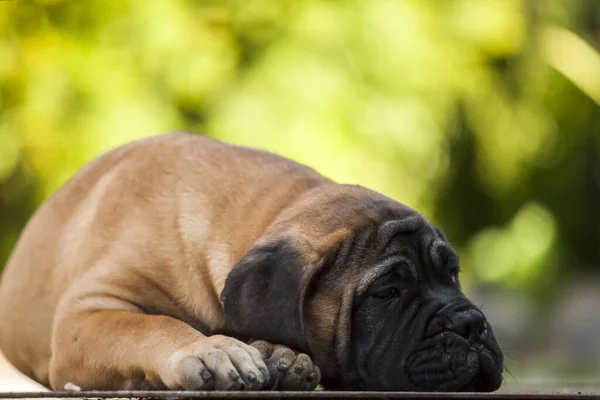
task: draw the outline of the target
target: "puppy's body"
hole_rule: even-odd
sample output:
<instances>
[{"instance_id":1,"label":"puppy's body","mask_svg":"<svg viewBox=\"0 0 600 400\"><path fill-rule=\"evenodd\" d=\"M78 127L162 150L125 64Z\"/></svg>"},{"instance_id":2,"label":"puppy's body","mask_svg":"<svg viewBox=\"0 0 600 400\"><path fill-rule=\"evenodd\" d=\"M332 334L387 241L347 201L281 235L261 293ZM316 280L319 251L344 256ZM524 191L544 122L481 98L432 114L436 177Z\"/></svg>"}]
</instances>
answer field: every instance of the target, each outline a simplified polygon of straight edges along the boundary
<instances>
[{"instance_id":1,"label":"puppy's body","mask_svg":"<svg viewBox=\"0 0 600 400\"><path fill-rule=\"evenodd\" d=\"M219 297L229 271L281 210L315 185L328 183L325 179L310 169L266 152L231 146L203 137L189 134L170 134L135 142L103 155L86 167L41 206L24 231L5 269L0 290L0 344L8 359L24 373L48 386L53 321L58 303L68 294L68 301L82 301L81 307L124 308L137 312L171 316L185 322L206 335L225 329L223 309ZM85 347L80 350L92 355L94 350Z\"/></svg>"},{"instance_id":2,"label":"puppy's body","mask_svg":"<svg viewBox=\"0 0 600 400\"><path fill-rule=\"evenodd\" d=\"M362 187L336 184L311 169L268 152L228 145L198 135L177 133L137 141L108 152L86 166L41 206L24 230L5 269L0 288L0 347L16 368L45 385L60 390L69 381L84 389L250 389L313 390L323 373L323 383L329 388L385 390L494 390L501 384L502 356L489 325L479 310L461 293L457 275L458 260L452 248L420 214L391 199Z\"/></svg>"}]
</instances>

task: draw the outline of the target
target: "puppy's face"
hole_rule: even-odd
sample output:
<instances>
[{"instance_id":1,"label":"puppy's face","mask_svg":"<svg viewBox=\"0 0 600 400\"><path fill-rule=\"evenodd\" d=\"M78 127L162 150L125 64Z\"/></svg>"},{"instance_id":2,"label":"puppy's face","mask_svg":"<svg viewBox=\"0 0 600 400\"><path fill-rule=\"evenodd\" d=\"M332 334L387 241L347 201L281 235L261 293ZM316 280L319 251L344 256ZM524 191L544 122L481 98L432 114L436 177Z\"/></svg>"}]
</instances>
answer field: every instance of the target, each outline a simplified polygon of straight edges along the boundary
<instances>
[{"instance_id":1,"label":"puppy's face","mask_svg":"<svg viewBox=\"0 0 600 400\"><path fill-rule=\"evenodd\" d=\"M370 191L354 187L341 187L338 192L329 188L302 201L286 215L282 213L279 224L258 243L253 246L231 272L221 296L230 329L234 334L262 339L291 346L310 355L322 371L322 384L328 389L422 391L492 391L498 389L502 381L503 357L490 326L483 314L461 291L458 277L459 267L457 255L438 230L432 227L420 214L401 204Z\"/></svg>"},{"instance_id":2,"label":"puppy's face","mask_svg":"<svg viewBox=\"0 0 600 400\"><path fill-rule=\"evenodd\" d=\"M328 346L335 348L329 355L329 360L335 359L337 369L323 360L335 373L329 375L325 366L323 383L326 387L351 390L448 391L493 391L499 388L502 380L503 357L490 325L481 311L462 293L459 282L459 264L457 255L439 232L417 214L402 219L373 224L356 232L345 239L330 260L331 264L319 283L319 287L309 307L312 322L319 328L310 330L314 344L326 342L319 330L327 329L322 312L331 306L331 293L338 295L337 304L345 304L346 311L340 311L331 329L336 340ZM328 300L317 293L329 293Z\"/></svg>"}]
</instances>

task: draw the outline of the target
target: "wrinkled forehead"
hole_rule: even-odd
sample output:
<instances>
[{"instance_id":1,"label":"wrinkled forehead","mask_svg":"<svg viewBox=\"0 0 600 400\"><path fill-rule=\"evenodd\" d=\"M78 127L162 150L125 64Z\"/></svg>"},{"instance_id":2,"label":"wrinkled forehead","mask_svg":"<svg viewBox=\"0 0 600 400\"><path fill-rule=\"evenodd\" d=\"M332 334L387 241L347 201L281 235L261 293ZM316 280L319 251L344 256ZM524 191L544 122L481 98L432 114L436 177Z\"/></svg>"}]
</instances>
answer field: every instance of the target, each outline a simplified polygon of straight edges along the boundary
<instances>
[{"instance_id":1,"label":"wrinkled forehead","mask_svg":"<svg viewBox=\"0 0 600 400\"><path fill-rule=\"evenodd\" d=\"M294 206L281 214L278 218L282 230L287 234L300 240L320 258L324 256L326 260L324 272L331 269L338 270L336 276L351 275L353 283L367 276L380 275L394 256L405 257L408 265L418 277L421 273L430 276L429 268L446 264L454 252L422 214L407 206L378 193L358 186L346 185L326 185L314 190L296 202Z\"/></svg>"},{"instance_id":2,"label":"wrinkled forehead","mask_svg":"<svg viewBox=\"0 0 600 400\"><path fill-rule=\"evenodd\" d=\"M359 239L362 235L362 243L354 246L354 264L360 265L361 275L358 286L359 292L365 289L375 280L395 268L405 268L420 282L430 282L435 281L436 277L446 273L449 269L458 265L458 256L455 251L436 229L421 215L415 214L399 219L391 219L356 234Z\"/></svg>"}]
</instances>

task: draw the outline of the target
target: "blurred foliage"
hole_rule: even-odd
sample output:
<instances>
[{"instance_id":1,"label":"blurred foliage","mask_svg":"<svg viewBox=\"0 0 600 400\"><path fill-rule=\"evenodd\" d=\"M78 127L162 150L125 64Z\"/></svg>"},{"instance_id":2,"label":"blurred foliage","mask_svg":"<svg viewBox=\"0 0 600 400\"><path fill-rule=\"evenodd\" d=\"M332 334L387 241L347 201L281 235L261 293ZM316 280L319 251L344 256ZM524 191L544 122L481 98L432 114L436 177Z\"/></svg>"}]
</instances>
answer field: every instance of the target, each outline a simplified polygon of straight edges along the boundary
<instances>
[{"instance_id":1,"label":"blurred foliage","mask_svg":"<svg viewBox=\"0 0 600 400\"><path fill-rule=\"evenodd\" d=\"M423 212L444 230L462 254L465 283L489 282L527 291L548 289L566 273L598 266L600 242L600 55L600 2L593 0L347 0L227 0L219 1L151 0L21 1L0 1L0 266L4 263L19 233L36 207L90 159L113 147L141 137L176 130L194 130L229 142L266 148L309 165L338 181L357 183L382 192Z\"/></svg>"}]
</instances>

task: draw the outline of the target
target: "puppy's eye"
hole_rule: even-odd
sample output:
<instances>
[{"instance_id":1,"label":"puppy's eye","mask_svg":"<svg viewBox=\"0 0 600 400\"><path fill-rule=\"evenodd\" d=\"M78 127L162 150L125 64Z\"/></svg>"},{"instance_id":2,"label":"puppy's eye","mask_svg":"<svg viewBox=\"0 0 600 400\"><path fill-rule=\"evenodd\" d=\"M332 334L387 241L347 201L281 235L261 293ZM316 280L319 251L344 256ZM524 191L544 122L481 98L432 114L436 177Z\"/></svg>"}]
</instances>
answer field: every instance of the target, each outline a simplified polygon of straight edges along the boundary
<instances>
[{"instance_id":1,"label":"puppy's eye","mask_svg":"<svg viewBox=\"0 0 600 400\"><path fill-rule=\"evenodd\" d=\"M398 292L399 293L397 289L393 287L388 288L375 293L372 295L375 297L382 300L388 300L398 296Z\"/></svg>"}]
</instances>

